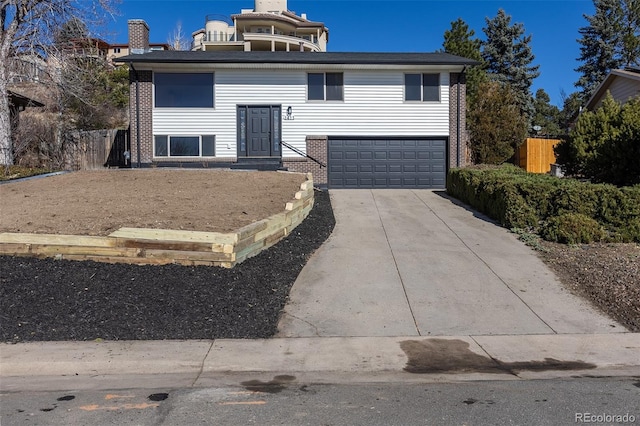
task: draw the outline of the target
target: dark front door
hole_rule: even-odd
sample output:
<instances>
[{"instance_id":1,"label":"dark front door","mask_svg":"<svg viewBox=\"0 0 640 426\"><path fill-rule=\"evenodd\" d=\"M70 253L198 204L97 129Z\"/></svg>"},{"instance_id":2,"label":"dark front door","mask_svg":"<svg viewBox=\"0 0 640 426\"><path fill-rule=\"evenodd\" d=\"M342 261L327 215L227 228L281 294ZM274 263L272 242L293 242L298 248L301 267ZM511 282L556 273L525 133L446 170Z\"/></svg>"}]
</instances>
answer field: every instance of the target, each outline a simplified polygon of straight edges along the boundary
<instances>
[{"instance_id":1,"label":"dark front door","mask_svg":"<svg viewBox=\"0 0 640 426\"><path fill-rule=\"evenodd\" d=\"M280 157L281 107L280 106L238 106L238 157Z\"/></svg>"},{"instance_id":2,"label":"dark front door","mask_svg":"<svg viewBox=\"0 0 640 426\"><path fill-rule=\"evenodd\" d=\"M248 110L248 124L247 128L248 144L248 156L253 157L267 157L271 156L271 132L270 107L250 107Z\"/></svg>"}]
</instances>

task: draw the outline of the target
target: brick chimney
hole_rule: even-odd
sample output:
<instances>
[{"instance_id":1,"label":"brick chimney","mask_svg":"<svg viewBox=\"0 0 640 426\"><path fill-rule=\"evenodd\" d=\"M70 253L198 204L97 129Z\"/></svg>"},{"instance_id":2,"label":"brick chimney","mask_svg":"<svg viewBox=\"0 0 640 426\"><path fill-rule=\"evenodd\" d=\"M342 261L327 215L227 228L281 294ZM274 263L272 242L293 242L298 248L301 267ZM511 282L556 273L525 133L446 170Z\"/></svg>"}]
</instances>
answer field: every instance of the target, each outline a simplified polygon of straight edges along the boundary
<instances>
[{"instance_id":1,"label":"brick chimney","mask_svg":"<svg viewBox=\"0 0 640 426\"><path fill-rule=\"evenodd\" d=\"M142 54L150 50L149 43L149 28L147 24L144 20L136 19L128 20L129 50L131 54Z\"/></svg>"}]
</instances>

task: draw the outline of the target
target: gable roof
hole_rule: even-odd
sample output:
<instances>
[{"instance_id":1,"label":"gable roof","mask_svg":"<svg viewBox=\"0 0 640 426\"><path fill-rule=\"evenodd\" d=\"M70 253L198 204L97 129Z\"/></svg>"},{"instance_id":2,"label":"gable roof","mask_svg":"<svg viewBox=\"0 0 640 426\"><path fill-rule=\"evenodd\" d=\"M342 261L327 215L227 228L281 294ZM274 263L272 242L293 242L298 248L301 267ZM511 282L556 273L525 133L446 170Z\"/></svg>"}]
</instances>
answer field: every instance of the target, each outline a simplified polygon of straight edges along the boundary
<instances>
[{"instance_id":1,"label":"gable roof","mask_svg":"<svg viewBox=\"0 0 640 426\"><path fill-rule=\"evenodd\" d=\"M250 52L238 51L153 51L148 53L123 56L119 60L126 63L145 64L175 64L179 63L198 64L206 63L217 64L264 64L347 65L447 65L460 67L478 65L477 61L441 52L431 53L377 53L355 52L286 52L254 51Z\"/></svg>"},{"instance_id":2,"label":"gable roof","mask_svg":"<svg viewBox=\"0 0 640 426\"><path fill-rule=\"evenodd\" d=\"M618 78L628 79L640 82L640 68L632 67L627 67L629 68L612 70L594 92L594 93L588 101L585 106L587 110L592 110L605 95L614 81Z\"/></svg>"}]
</instances>

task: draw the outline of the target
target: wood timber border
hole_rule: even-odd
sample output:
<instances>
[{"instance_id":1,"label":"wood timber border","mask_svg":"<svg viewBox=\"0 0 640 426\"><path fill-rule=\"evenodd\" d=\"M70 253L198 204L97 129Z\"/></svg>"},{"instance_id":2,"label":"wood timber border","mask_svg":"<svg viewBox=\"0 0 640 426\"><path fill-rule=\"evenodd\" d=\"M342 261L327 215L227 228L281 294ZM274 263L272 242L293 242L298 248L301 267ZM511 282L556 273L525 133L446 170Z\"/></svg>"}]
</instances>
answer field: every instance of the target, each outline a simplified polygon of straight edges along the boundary
<instances>
[{"instance_id":1,"label":"wood timber border","mask_svg":"<svg viewBox=\"0 0 640 426\"><path fill-rule=\"evenodd\" d=\"M0 254L5 255L44 257L77 260L91 260L103 262L156 265L169 264L218 266L230 268L272 246L285 237L306 218L313 207L314 201L313 178L308 174L292 200L286 204L284 211L242 227L234 232L227 233L137 228L121 228L105 237L49 234L0 233Z\"/></svg>"}]
</instances>

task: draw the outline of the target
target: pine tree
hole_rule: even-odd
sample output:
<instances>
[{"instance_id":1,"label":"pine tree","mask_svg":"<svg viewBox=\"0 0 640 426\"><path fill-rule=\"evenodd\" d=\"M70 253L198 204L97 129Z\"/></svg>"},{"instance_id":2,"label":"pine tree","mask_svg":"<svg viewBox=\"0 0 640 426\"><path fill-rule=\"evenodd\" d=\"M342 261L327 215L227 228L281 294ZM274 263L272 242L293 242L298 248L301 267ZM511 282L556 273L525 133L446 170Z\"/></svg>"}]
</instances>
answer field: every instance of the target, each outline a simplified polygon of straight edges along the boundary
<instances>
[{"instance_id":1,"label":"pine tree","mask_svg":"<svg viewBox=\"0 0 640 426\"><path fill-rule=\"evenodd\" d=\"M581 37L578 41L580 45L580 56L577 60L583 63L575 70L582 74L575 86L581 90L581 102L585 102L590 98L597 87L612 70L627 66L636 66L640 64L640 0L594 0L595 10L594 15L583 15L589 24L579 29Z\"/></svg>"},{"instance_id":2,"label":"pine tree","mask_svg":"<svg viewBox=\"0 0 640 426\"><path fill-rule=\"evenodd\" d=\"M475 60L482 63L481 47L482 43L480 39L474 37L475 33L460 17L455 21L451 22L451 29L445 31L444 36L443 48L444 52ZM484 64L471 67L466 70L466 84L468 105L473 105L478 91L478 85L487 78Z\"/></svg>"},{"instance_id":3,"label":"pine tree","mask_svg":"<svg viewBox=\"0 0 640 426\"><path fill-rule=\"evenodd\" d=\"M595 89L612 69L617 68L622 64L616 53L620 38L620 31L618 27L620 18L619 0L594 0L596 11L593 16L583 15L590 25L580 28L579 32L582 37L579 41L581 56L577 59L584 63L575 70L582 74L575 86L581 89L581 99L583 103L587 101Z\"/></svg>"},{"instance_id":4,"label":"pine tree","mask_svg":"<svg viewBox=\"0 0 640 426\"><path fill-rule=\"evenodd\" d=\"M559 124L562 131L562 135L567 135L577 119L582 109L582 97L579 91L574 92L568 95L563 91L561 91L562 105L559 116Z\"/></svg>"},{"instance_id":5,"label":"pine tree","mask_svg":"<svg viewBox=\"0 0 640 426\"><path fill-rule=\"evenodd\" d=\"M611 183L619 186L640 184L640 146L637 142L640 137L640 98L635 98L622 105L614 100L609 91L601 104L595 111L586 111L580 115L568 138L559 144L556 148L558 161L569 175L576 175L588 178L595 182L602 182Z\"/></svg>"},{"instance_id":6,"label":"pine tree","mask_svg":"<svg viewBox=\"0 0 640 426\"><path fill-rule=\"evenodd\" d=\"M626 67L631 66L636 66L640 65L640 0L622 0L621 7L621 23L620 27L622 31L622 40L621 44L622 48L621 55L622 64Z\"/></svg>"},{"instance_id":7,"label":"pine tree","mask_svg":"<svg viewBox=\"0 0 640 426\"><path fill-rule=\"evenodd\" d=\"M533 124L542 128L537 133L541 135L550 136L557 136L561 134L560 125L560 111L558 107L550 104L550 96L542 89L538 89L535 95L534 104L535 114L533 118Z\"/></svg>"},{"instance_id":8,"label":"pine tree","mask_svg":"<svg viewBox=\"0 0 640 426\"><path fill-rule=\"evenodd\" d=\"M493 81L487 81L480 84L479 89L483 96L479 96L473 109L470 109L467 119L471 136L469 146L474 164L500 164L508 160L514 155L515 151L524 141L527 135L528 125L518 103L517 94L511 85Z\"/></svg>"},{"instance_id":9,"label":"pine tree","mask_svg":"<svg viewBox=\"0 0 640 426\"><path fill-rule=\"evenodd\" d=\"M535 58L530 47L532 35L525 36L525 29L522 23L511 24L511 17L501 8L494 19L485 18L486 26L483 30L486 36L483 46L482 57L486 64L489 75L493 80L510 85L515 91L519 105L525 117L530 121L534 113L533 98L530 89L534 81L540 74L538 65L532 65Z\"/></svg>"},{"instance_id":10,"label":"pine tree","mask_svg":"<svg viewBox=\"0 0 640 426\"><path fill-rule=\"evenodd\" d=\"M60 48L66 47L69 43L81 41L88 38L88 29L85 23L77 17L73 17L67 21L64 22L54 36L54 43Z\"/></svg>"}]
</instances>

